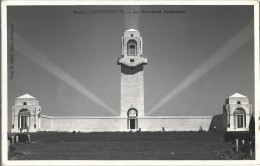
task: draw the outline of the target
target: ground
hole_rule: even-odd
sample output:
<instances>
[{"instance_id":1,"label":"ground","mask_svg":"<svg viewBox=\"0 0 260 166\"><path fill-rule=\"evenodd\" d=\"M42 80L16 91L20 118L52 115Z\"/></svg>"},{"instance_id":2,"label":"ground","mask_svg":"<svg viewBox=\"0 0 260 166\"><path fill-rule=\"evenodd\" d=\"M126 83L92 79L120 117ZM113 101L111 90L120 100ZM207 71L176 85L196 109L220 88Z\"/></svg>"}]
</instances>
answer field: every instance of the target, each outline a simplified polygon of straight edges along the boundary
<instances>
[{"instance_id":1,"label":"ground","mask_svg":"<svg viewBox=\"0 0 260 166\"><path fill-rule=\"evenodd\" d=\"M215 132L115 132L111 133L105 132L81 133L66 133L46 132L30 133L31 143L19 143L15 144L15 150L9 154L9 159L14 160L219 160L228 159L227 157L232 150L233 144L223 142L223 133Z\"/></svg>"}]
</instances>

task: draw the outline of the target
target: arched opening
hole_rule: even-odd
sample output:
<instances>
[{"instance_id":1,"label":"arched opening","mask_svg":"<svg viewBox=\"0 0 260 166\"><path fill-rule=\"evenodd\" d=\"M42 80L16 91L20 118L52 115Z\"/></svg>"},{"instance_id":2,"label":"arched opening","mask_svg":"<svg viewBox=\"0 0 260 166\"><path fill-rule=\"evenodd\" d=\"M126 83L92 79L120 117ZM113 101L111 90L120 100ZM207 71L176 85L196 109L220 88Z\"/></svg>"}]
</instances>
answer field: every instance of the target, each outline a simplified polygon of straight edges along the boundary
<instances>
[{"instance_id":1,"label":"arched opening","mask_svg":"<svg viewBox=\"0 0 260 166\"><path fill-rule=\"evenodd\" d=\"M235 126L237 128L245 128L246 126L246 115L245 111L241 108L239 108L234 112L234 116Z\"/></svg>"},{"instance_id":2,"label":"arched opening","mask_svg":"<svg viewBox=\"0 0 260 166\"><path fill-rule=\"evenodd\" d=\"M128 129L138 129L138 123L137 119L138 113L136 109L134 108L132 108L128 110Z\"/></svg>"},{"instance_id":3,"label":"arched opening","mask_svg":"<svg viewBox=\"0 0 260 166\"><path fill-rule=\"evenodd\" d=\"M18 127L21 132L23 129L27 129L27 131L29 130L30 122L30 111L27 109L23 109L19 111L18 116Z\"/></svg>"},{"instance_id":4,"label":"arched opening","mask_svg":"<svg viewBox=\"0 0 260 166\"><path fill-rule=\"evenodd\" d=\"M129 40L127 44L127 52L128 56L136 56L137 54L137 42L134 40Z\"/></svg>"}]
</instances>

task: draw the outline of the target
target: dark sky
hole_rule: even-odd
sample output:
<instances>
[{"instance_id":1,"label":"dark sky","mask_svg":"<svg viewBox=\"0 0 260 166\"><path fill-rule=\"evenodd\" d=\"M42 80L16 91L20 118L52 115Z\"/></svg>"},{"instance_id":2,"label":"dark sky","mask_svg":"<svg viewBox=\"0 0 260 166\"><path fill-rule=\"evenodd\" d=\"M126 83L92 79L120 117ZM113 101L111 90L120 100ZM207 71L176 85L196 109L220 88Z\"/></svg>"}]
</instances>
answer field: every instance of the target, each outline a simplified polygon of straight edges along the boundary
<instances>
[{"instance_id":1,"label":"dark sky","mask_svg":"<svg viewBox=\"0 0 260 166\"><path fill-rule=\"evenodd\" d=\"M140 30L143 41L143 52L149 63L144 68L144 74L145 114L152 110L151 115L171 116L180 115L216 115L222 113L222 106L226 98L235 93L240 93L249 97L250 102L254 104L254 57L253 24L249 22L253 20L253 6L208 6L203 6L123 6L72 6L54 7L46 6L8 7L8 33L10 38L11 23L14 29L14 78L9 80L9 115L11 111L11 106L14 102L15 98L27 93L39 99L39 103L42 107L42 114L53 116L106 116L115 115L104 107L109 107L119 115L120 109L120 68L117 64L117 58L121 56L121 38L125 30L132 28ZM139 11L161 11L161 13L149 14L139 14L127 13L134 10ZM100 12L107 9L116 11L116 13L106 14ZM186 13L163 13L165 11L180 10ZM72 10L84 11L84 14L74 14ZM99 13L88 13L98 9ZM119 12L124 9L125 15ZM246 33L247 39L242 38ZM159 107L154 109L159 102Z\"/></svg>"}]
</instances>

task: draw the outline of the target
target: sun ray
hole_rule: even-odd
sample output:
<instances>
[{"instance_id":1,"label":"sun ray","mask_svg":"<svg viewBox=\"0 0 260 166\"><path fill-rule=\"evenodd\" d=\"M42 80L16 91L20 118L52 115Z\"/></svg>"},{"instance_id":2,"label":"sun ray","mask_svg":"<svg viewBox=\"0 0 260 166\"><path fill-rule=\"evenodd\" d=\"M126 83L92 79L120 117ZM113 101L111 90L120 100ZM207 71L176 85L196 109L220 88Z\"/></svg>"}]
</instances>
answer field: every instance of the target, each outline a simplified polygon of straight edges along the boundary
<instances>
[{"instance_id":1,"label":"sun ray","mask_svg":"<svg viewBox=\"0 0 260 166\"><path fill-rule=\"evenodd\" d=\"M118 115L117 111L112 108L109 106L92 92L85 87L79 82L70 75L63 70L56 64L47 58L44 54L39 51L31 44L22 38L19 34L15 33L15 43L16 41L15 49L23 55L28 58L47 71L64 82L66 83L73 88L78 92L105 109L114 115Z\"/></svg>"},{"instance_id":2,"label":"sun ray","mask_svg":"<svg viewBox=\"0 0 260 166\"><path fill-rule=\"evenodd\" d=\"M252 30L253 24L253 20L252 20L234 36L228 40L225 44L214 53L201 65L191 73L179 84L173 89L160 101L148 112L147 111L147 116L153 113L159 109L162 106L173 99L175 97L192 84L198 80L210 71L215 67L233 54L240 48L244 45L248 43L249 41L253 40L253 35Z\"/></svg>"}]
</instances>

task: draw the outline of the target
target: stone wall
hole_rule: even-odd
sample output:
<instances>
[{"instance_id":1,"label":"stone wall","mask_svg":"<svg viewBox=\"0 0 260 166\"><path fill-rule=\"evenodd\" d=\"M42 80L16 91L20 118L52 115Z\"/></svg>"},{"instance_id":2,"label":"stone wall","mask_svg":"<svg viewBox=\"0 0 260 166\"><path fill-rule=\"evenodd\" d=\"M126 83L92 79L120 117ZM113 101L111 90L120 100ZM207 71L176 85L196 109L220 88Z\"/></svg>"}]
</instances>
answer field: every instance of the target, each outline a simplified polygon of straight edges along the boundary
<instances>
[{"instance_id":1,"label":"stone wall","mask_svg":"<svg viewBox=\"0 0 260 166\"><path fill-rule=\"evenodd\" d=\"M99 132L104 131L129 131L127 128L127 118L117 117L57 117L41 116L41 127L40 131L66 131L73 132L71 131L91 132L95 131ZM138 128L141 128L142 131L162 131L162 127L167 131L198 131L202 126L202 129L208 131L212 120L212 116L190 116L184 117L186 116L162 117L148 117L138 118Z\"/></svg>"},{"instance_id":2,"label":"stone wall","mask_svg":"<svg viewBox=\"0 0 260 166\"><path fill-rule=\"evenodd\" d=\"M59 132L66 131L70 131L68 132L74 131L79 132L77 131L87 132L98 131L96 132L107 131L122 131L125 126L124 125L124 121L125 123L126 119L114 117L51 117L43 116L41 119L41 127L40 131L61 131Z\"/></svg>"},{"instance_id":3,"label":"stone wall","mask_svg":"<svg viewBox=\"0 0 260 166\"><path fill-rule=\"evenodd\" d=\"M204 130L208 131L212 120L212 116L171 116L167 117L163 116L161 117L147 117L138 119L138 124L142 131L160 131L164 130L162 129L163 127L165 131L199 131L200 127L201 128Z\"/></svg>"}]
</instances>

